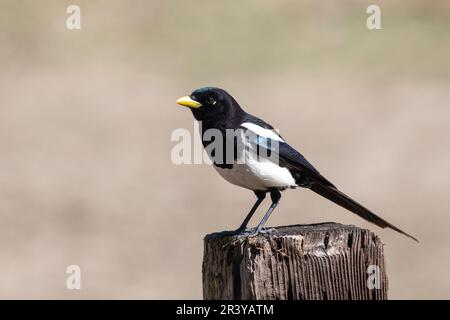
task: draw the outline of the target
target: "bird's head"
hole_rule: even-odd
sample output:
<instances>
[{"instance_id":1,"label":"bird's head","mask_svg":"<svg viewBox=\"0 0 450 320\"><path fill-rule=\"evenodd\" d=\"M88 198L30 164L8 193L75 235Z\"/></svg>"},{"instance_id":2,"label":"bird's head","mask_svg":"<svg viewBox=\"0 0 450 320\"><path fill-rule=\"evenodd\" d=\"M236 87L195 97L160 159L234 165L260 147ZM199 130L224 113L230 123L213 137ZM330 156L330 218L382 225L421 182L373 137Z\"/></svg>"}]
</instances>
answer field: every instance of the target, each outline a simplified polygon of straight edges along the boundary
<instances>
[{"instance_id":1,"label":"bird's head","mask_svg":"<svg viewBox=\"0 0 450 320\"><path fill-rule=\"evenodd\" d=\"M210 120L221 119L235 115L242 111L242 110L238 104L231 95L222 89L214 87L205 87L196 90L191 93L191 95L182 97L175 102L182 106L189 107L197 120Z\"/></svg>"}]
</instances>

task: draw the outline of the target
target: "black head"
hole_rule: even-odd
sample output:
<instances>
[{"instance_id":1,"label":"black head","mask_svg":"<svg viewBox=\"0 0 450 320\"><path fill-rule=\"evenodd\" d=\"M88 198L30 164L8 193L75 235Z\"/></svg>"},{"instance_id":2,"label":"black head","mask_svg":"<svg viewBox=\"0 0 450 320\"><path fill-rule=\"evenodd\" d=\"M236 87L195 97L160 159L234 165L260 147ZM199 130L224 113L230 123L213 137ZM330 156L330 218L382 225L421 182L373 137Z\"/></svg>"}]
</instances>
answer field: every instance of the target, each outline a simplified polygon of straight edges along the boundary
<instances>
[{"instance_id":1,"label":"black head","mask_svg":"<svg viewBox=\"0 0 450 320\"><path fill-rule=\"evenodd\" d=\"M177 100L177 103L190 108L195 118L200 121L215 121L224 120L236 117L243 113L243 111L233 97L224 90L219 88L211 87L205 87L193 91L191 95L183 97Z\"/></svg>"}]
</instances>

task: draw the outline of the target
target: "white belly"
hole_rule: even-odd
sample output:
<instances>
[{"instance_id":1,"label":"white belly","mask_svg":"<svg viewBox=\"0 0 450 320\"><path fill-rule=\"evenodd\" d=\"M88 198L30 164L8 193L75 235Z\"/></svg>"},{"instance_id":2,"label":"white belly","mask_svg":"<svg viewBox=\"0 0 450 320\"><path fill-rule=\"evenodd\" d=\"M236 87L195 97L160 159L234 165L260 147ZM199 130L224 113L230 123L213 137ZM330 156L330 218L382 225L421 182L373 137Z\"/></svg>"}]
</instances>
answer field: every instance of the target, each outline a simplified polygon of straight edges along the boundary
<instances>
[{"instance_id":1,"label":"white belly","mask_svg":"<svg viewBox=\"0 0 450 320\"><path fill-rule=\"evenodd\" d=\"M242 164L234 164L232 169L227 169L214 166L217 171L224 179L233 184L242 187L253 190L266 190L272 188L291 188L297 186L294 179L288 169L281 167L274 163L267 160L258 163L256 160L249 160Z\"/></svg>"},{"instance_id":2,"label":"white belly","mask_svg":"<svg viewBox=\"0 0 450 320\"><path fill-rule=\"evenodd\" d=\"M275 162L271 161L270 158L258 157L256 153L256 148L254 144L249 144L245 138L244 134L241 130L241 134L237 137L246 148L247 152L244 153L244 161L238 161L238 163L234 163L232 169L222 168L213 165L216 170L224 179L233 184L242 187L253 190L267 190L271 188L292 188L297 187L295 180L287 168L281 167ZM269 137L273 140L284 141L281 139L269 130ZM260 136L268 136L262 134L268 130L262 129L256 133ZM250 127L251 130L255 126L244 122L243 127Z\"/></svg>"}]
</instances>

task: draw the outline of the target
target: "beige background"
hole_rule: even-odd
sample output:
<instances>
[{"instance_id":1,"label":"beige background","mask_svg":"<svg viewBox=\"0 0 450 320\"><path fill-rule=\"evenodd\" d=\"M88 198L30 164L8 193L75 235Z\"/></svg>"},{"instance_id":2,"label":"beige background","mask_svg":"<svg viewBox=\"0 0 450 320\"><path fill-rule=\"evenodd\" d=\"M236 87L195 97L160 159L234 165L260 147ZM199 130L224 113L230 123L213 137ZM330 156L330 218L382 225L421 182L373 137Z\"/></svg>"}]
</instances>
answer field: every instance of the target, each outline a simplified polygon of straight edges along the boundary
<instances>
[{"instance_id":1,"label":"beige background","mask_svg":"<svg viewBox=\"0 0 450 320\"><path fill-rule=\"evenodd\" d=\"M392 231L379 229L306 190L285 191L283 200L268 224L275 225L333 221L371 228L385 241L391 298L450 298L449 174L450 96L450 7L448 1L407 1L376 1L382 8L382 30L370 31L366 28L366 7L374 1L344 1L320 4L316 1L219 1L0 1L0 298L201 298L202 237L207 233L237 227L254 201L254 194L226 183L207 165L175 166L170 160L172 130L183 127L193 130L193 119L189 111L178 107L173 101L199 87L212 84L227 89L248 111L271 122L291 144L299 149L322 173L349 194L421 240L420 245ZM82 31L70 31L65 28L66 7L74 2L82 8ZM65 268L72 263L82 266L82 291L67 291Z\"/></svg>"}]
</instances>

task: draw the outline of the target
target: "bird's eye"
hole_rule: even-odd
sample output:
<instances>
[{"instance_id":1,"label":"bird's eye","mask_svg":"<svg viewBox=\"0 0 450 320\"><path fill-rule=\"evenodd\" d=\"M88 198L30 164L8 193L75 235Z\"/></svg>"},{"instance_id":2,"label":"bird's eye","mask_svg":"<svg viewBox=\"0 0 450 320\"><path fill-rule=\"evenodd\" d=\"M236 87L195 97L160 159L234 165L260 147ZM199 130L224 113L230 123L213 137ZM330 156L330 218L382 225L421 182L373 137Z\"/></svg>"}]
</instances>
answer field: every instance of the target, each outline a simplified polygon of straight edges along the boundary
<instances>
[{"instance_id":1,"label":"bird's eye","mask_svg":"<svg viewBox=\"0 0 450 320\"><path fill-rule=\"evenodd\" d=\"M216 100L212 97L208 97L206 101L207 101L208 104L214 105L216 104Z\"/></svg>"}]
</instances>

